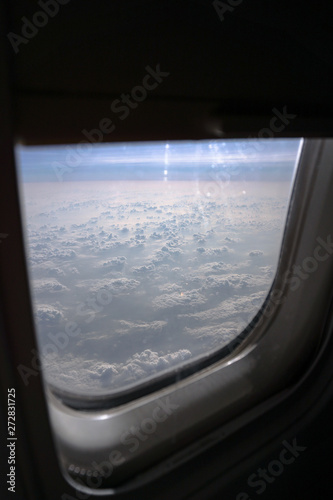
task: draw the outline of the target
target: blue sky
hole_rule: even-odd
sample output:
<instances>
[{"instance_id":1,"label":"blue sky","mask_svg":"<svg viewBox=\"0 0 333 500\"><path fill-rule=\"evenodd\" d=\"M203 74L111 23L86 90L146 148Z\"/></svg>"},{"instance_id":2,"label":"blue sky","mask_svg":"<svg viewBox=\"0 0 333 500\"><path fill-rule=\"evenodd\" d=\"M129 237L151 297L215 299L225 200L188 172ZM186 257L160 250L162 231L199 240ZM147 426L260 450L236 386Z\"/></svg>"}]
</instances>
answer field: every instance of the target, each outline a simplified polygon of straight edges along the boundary
<instances>
[{"instance_id":1,"label":"blue sky","mask_svg":"<svg viewBox=\"0 0 333 500\"><path fill-rule=\"evenodd\" d=\"M197 177L210 177L212 169L219 171L238 168L238 172L248 174L252 171L265 169L266 174L282 168L293 169L295 157L299 146L299 139L257 140L222 140L151 142L131 143L91 144L87 142L79 144L52 146L32 146L16 145L16 154L22 182L59 182L59 172L63 181L104 180L164 180L192 180Z\"/></svg>"}]
</instances>

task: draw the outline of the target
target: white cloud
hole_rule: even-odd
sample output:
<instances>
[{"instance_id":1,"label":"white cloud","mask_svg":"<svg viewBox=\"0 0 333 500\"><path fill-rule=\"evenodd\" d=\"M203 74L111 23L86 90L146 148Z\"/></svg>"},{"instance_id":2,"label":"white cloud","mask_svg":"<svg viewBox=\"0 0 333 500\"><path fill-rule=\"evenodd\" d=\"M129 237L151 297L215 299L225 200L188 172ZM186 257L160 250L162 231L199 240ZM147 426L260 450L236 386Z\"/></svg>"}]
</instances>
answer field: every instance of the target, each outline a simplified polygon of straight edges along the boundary
<instances>
[{"instance_id":1,"label":"white cloud","mask_svg":"<svg viewBox=\"0 0 333 500\"><path fill-rule=\"evenodd\" d=\"M123 268L126 263L126 257L122 256L117 256L119 257L115 257L110 260L103 263L103 267L110 269L119 271L123 269Z\"/></svg>"},{"instance_id":2,"label":"white cloud","mask_svg":"<svg viewBox=\"0 0 333 500\"><path fill-rule=\"evenodd\" d=\"M46 304L42 304L37 307L37 308L35 312L35 316L38 322L43 323L49 325L59 324L61 320L65 319L63 314L60 310L55 307Z\"/></svg>"},{"instance_id":3,"label":"white cloud","mask_svg":"<svg viewBox=\"0 0 333 500\"><path fill-rule=\"evenodd\" d=\"M221 302L218 306L203 311L184 314L178 314L178 317L192 320L193 325L202 324L208 322L212 323L230 321L241 318L243 319L244 315L256 314L258 311L258 303L263 303L266 296L266 292L258 292L253 294L244 296L234 296Z\"/></svg>"},{"instance_id":4,"label":"white cloud","mask_svg":"<svg viewBox=\"0 0 333 500\"><path fill-rule=\"evenodd\" d=\"M201 290L207 290L212 291L221 290L238 291L246 289L248 294L249 289L266 287L270 282L269 278L265 275L236 274L235 274L228 274L221 276L210 276L206 277L203 285Z\"/></svg>"},{"instance_id":5,"label":"white cloud","mask_svg":"<svg viewBox=\"0 0 333 500\"><path fill-rule=\"evenodd\" d=\"M145 351L135 354L122 363L114 363L66 355L61 360L51 355L46 355L44 359L47 367L46 376L49 381L61 388L88 392L92 390L108 391L131 384L147 377L183 363L191 358L191 351L187 349L181 349L172 353L160 354L147 348Z\"/></svg>"},{"instance_id":6,"label":"white cloud","mask_svg":"<svg viewBox=\"0 0 333 500\"><path fill-rule=\"evenodd\" d=\"M124 278L105 278L101 279L96 279L82 280L77 283L76 288L85 290L88 293L94 293L99 291L103 289L106 289L115 294L122 294L127 293L136 289L140 284L139 280Z\"/></svg>"},{"instance_id":7,"label":"white cloud","mask_svg":"<svg viewBox=\"0 0 333 500\"><path fill-rule=\"evenodd\" d=\"M58 189L40 192L40 199L32 193L29 198L30 205L28 235L30 261L36 300L36 315L43 339L53 325L57 332L59 323L70 320L78 322L82 335L70 341L65 352L61 352L56 360L50 360L49 377L66 388L108 389L141 380L153 373L182 363L185 359L219 347L241 332L249 316L256 314L270 287L274 275L284 210L276 197L267 198L266 193L246 198L226 195L222 199L210 200L192 193L190 184L184 183L181 194L178 184L165 183L173 189L161 195L159 186L154 190L143 182L129 188L122 182L121 193L114 183L99 183L96 187L83 183L74 190L64 182ZM110 296L99 292L104 290L110 291Z\"/></svg>"},{"instance_id":8,"label":"white cloud","mask_svg":"<svg viewBox=\"0 0 333 500\"><path fill-rule=\"evenodd\" d=\"M152 304L157 310L165 310L179 308L183 309L191 310L203 305L208 301L198 290L190 290L190 291L167 293L169 294L163 294L158 296L153 299Z\"/></svg>"},{"instance_id":9,"label":"white cloud","mask_svg":"<svg viewBox=\"0 0 333 500\"><path fill-rule=\"evenodd\" d=\"M132 272L139 275L150 274L154 272L155 270L155 265L153 264L147 264L149 265L145 265L137 267L132 268Z\"/></svg>"},{"instance_id":10,"label":"white cloud","mask_svg":"<svg viewBox=\"0 0 333 500\"><path fill-rule=\"evenodd\" d=\"M248 255L252 257L255 257L264 255L264 252L260 250L254 250L250 251Z\"/></svg>"},{"instance_id":11,"label":"white cloud","mask_svg":"<svg viewBox=\"0 0 333 500\"><path fill-rule=\"evenodd\" d=\"M234 270L237 270L238 265L226 264L227 263L220 261L218 262L214 261L216 262L212 262L201 265L198 268L198 274L204 273L205 275L209 275L220 274L229 272L229 273Z\"/></svg>"},{"instance_id":12,"label":"white cloud","mask_svg":"<svg viewBox=\"0 0 333 500\"><path fill-rule=\"evenodd\" d=\"M33 280L33 288L35 292L35 293L39 294L46 293L52 293L68 291L69 289L65 286L55 279L37 279Z\"/></svg>"}]
</instances>

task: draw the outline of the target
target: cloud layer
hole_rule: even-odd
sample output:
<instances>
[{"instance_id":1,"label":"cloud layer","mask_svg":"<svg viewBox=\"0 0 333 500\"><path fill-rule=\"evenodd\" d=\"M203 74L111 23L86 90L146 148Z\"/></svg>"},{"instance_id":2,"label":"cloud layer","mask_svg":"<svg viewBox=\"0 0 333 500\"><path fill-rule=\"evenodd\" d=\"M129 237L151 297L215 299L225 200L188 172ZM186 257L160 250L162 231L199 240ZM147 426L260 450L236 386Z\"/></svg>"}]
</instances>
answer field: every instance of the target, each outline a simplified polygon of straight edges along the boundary
<instances>
[{"instance_id":1,"label":"cloud layer","mask_svg":"<svg viewBox=\"0 0 333 500\"><path fill-rule=\"evenodd\" d=\"M211 198L205 197L199 180L190 182L91 182L24 185L24 200L27 218L27 246L36 321L41 350L51 342L50 337L63 334L69 322L75 322L81 330L79 335L69 337L65 347L60 347L44 358L47 379L60 387L79 392L108 392L142 380L156 373L182 365L192 358L223 346L240 333L262 304L273 280L281 240L289 190L289 183L267 183L259 189L257 183L246 182L234 183L231 190Z\"/></svg>"}]
</instances>

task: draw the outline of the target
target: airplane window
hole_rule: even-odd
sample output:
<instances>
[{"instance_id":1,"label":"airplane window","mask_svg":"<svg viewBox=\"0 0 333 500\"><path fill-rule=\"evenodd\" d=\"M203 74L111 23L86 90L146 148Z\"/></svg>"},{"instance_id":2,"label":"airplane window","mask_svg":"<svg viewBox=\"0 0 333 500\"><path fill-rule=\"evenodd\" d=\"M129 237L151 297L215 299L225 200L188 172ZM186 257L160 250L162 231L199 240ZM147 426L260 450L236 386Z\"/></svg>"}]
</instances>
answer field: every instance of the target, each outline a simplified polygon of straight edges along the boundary
<instances>
[{"instance_id":1,"label":"airplane window","mask_svg":"<svg viewBox=\"0 0 333 500\"><path fill-rule=\"evenodd\" d=\"M78 395L103 395L127 389L171 370L180 370L187 364L226 346L242 332L260 309L274 281L297 160L302 143L301 139L227 140L68 145L64 146L16 146L22 208L26 231L26 248L39 350L46 381L54 388ZM21 366L21 375L27 384L37 370Z\"/></svg>"}]
</instances>

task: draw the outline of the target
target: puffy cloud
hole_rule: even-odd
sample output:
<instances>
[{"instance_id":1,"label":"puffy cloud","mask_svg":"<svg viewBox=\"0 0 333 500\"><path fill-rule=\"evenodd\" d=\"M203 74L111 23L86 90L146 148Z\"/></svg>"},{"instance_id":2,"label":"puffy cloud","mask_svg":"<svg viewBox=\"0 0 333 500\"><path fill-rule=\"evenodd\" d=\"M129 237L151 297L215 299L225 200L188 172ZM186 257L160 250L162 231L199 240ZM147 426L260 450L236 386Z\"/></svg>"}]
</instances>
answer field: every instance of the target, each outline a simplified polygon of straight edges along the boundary
<instances>
[{"instance_id":1,"label":"puffy cloud","mask_svg":"<svg viewBox=\"0 0 333 500\"><path fill-rule=\"evenodd\" d=\"M194 233L193 236L192 236L194 240L200 242L200 240L204 240L205 235L200 233Z\"/></svg>"},{"instance_id":2,"label":"puffy cloud","mask_svg":"<svg viewBox=\"0 0 333 500\"><path fill-rule=\"evenodd\" d=\"M150 236L151 239L160 240L164 237L163 236L161 233L157 233L155 230Z\"/></svg>"},{"instance_id":3,"label":"puffy cloud","mask_svg":"<svg viewBox=\"0 0 333 500\"><path fill-rule=\"evenodd\" d=\"M158 372L159 373L172 367L180 364L190 359L192 355L190 350L186 349L181 349L172 353L162 354L147 348L145 351L135 354L122 363L112 363L67 355L62 358L60 364L58 358L51 355L45 355L46 367L46 378L59 387L79 391L87 391L94 390L102 392L116 389L137 382Z\"/></svg>"},{"instance_id":4,"label":"puffy cloud","mask_svg":"<svg viewBox=\"0 0 333 500\"><path fill-rule=\"evenodd\" d=\"M71 274L80 274L77 268L75 267L70 267L69 270Z\"/></svg>"},{"instance_id":5,"label":"puffy cloud","mask_svg":"<svg viewBox=\"0 0 333 500\"><path fill-rule=\"evenodd\" d=\"M249 252L249 256L254 257L261 256L265 253L263 251L259 250L254 250Z\"/></svg>"},{"instance_id":6,"label":"puffy cloud","mask_svg":"<svg viewBox=\"0 0 333 500\"><path fill-rule=\"evenodd\" d=\"M60 321L64 319L64 315L63 314L60 310L55 307L46 304L42 304L37 307L37 308L35 312L35 316L38 322L45 324L49 326L50 325L59 324Z\"/></svg>"},{"instance_id":7,"label":"puffy cloud","mask_svg":"<svg viewBox=\"0 0 333 500\"><path fill-rule=\"evenodd\" d=\"M269 284L270 280L265 276L261 275L239 274L227 274L229 275L217 276L207 276L202 287L202 290L209 290L214 291L224 289L235 291L254 288L261 288L265 287Z\"/></svg>"},{"instance_id":8,"label":"puffy cloud","mask_svg":"<svg viewBox=\"0 0 333 500\"><path fill-rule=\"evenodd\" d=\"M60 276L65 276L65 273L63 269L57 268L50 268L46 269L46 274L49 276L57 277Z\"/></svg>"},{"instance_id":9,"label":"puffy cloud","mask_svg":"<svg viewBox=\"0 0 333 500\"><path fill-rule=\"evenodd\" d=\"M178 284L174 283L165 283L167 284L159 285L158 287L159 291L163 293L170 293L177 292L181 293L182 289L182 286Z\"/></svg>"},{"instance_id":10,"label":"puffy cloud","mask_svg":"<svg viewBox=\"0 0 333 500\"><path fill-rule=\"evenodd\" d=\"M51 293L68 291L69 289L65 286L60 283L55 279L37 279L33 281L33 288L36 294L46 293L50 292Z\"/></svg>"},{"instance_id":11,"label":"puffy cloud","mask_svg":"<svg viewBox=\"0 0 333 500\"><path fill-rule=\"evenodd\" d=\"M171 247L165 245L160 249L162 250L157 251L151 260L152 260L153 264L158 265L165 263L175 265L175 264L184 253L183 249Z\"/></svg>"},{"instance_id":12,"label":"puffy cloud","mask_svg":"<svg viewBox=\"0 0 333 500\"><path fill-rule=\"evenodd\" d=\"M226 253L228 253L232 252L232 250L225 246L220 247L222 248L206 248L201 246L196 248L196 252L200 254L200 258L209 259L213 258L215 259L218 257L225 256Z\"/></svg>"},{"instance_id":13,"label":"puffy cloud","mask_svg":"<svg viewBox=\"0 0 333 500\"><path fill-rule=\"evenodd\" d=\"M163 294L158 296L153 299L152 304L157 310L179 309L184 310L191 310L203 305L208 301L199 291L194 289L194 290L179 292L175 292L167 294Z\"/></svg>"},{"instance_id":14,"label":"puffy cloud","mask_svg":"<svg viewBox=\"0 0 333 500\"><path fill-rule=\"evenodd\" d=\"M236 237L231 237L227 236L226 238L225 236L225 241L229 242L230 243L237 243L241 241L241 239Z\"/></svg>"},{"instance_id":15,"label":"puffy cloud","mask_svg":"<svg viewBox=\"0 0 333 500\"><path fill-rule=\"evenodd\" d=\"M210 275L226 273L232 271L237 270L238 265L227 264L224 262L221 261L217 262L212 262L201 265L198 268L198 273L203 273L206 275Z\"/></svg>"},{"instance_id":16,"label":"puffy cloud","mask_svg":"<svg viewBox=\"0 0 333 500\"><path fill-rule=\"evenodd\" d=\"M70 249L60 249L52 247L48 244L38 244L33 248L29 249L29 260L33 263L37 264L44 261L54 259L54 261L62 260L62 261L76 258L77 254L74 250Z\"/></svg>"},{"instance_id":17,"label":"puffy cloud","mask_svg":"<svg viewBox=\"0 0 333 500\"><path fill-rule=\"evenodd\" d=\"M85 182L76 192L69 191L60 197L50 190L49 196L44 193L39 201L31 194L28 233L29 251L37 309L36 318L45 336L53 325L57 332L59 322L71 320L78 322L83 334L71 341L55 362L50 359L50 378L73 390L86 387L98 390L119 387L142 379L157 371L181 364L189 357L220 347L238 334L244 327L250 315L255 315L269 290L275 269L272 242L276 236L276 255L285 208L276 198L264 196L256 203L249 199L226 196L220 203L178 192L179 186L171 193L152 192L142 183L118 194L109 183L104 189L99 183L98 197ZM79 315L76 307L82 303L85 311L93 311L94 303L98 309L96 314ZM103 289L113 296L107 305L97 302L99 297L104 298ZM261 250L255 250L259 241Z\"/></svg>"},{"instance_id":18,"label":"puffy cloud","mask_svg":"<svg viewBox=\"0 0 333 500\"><path fill-rule=\"evenodd\" d=\"M104 278L102 279L98 279L82 280L77 283L76 286L78 289L82 289L86 291L91 293L95 293L103 289L106 289L110 291L114 294L122 294L127 293L136 289L140 284L140 282L134 279L122 278Z\"/></svg>"},{"instance_id":19,"label":"puffy cloud","mask_svg":"<svg viewBox=\"0 0 333 500\"><path fill-rule=\"evenodd\" d=\"M246 322L240 318L235 318L231 321L224 321L223 324L211 324L203 326L185 327L183 330L182 335L186 335L189 339L188 341L192 347L192 355L196 355L201 353L201 347L202 343L205 345L206 351L222 348L234 339L246 326Z\"/></svg>"},{"instance_id":20,"label":"puffy cloud","mask_svg":"<svg viewBox=\"0 0 333 500\"><path fill-rule=\"evenodd\" d=\"M55 267L52 261L50 260L51 261L46 261L39 264L35 264L34 267L34 276L53 277L57 278L58 277L62 277L66 275L64 269L59 267Z\"/></svg>"},{"instance_id":21,"label":"puffy cloud","mask_svg":"<svg viewBox=\"0 0 333 500\"><path fill-rule=\"evenodd\" d=\"M157 335L163 333L168 323L162 320L149 322L138 322L136 323L128 321L122 320L118 321L120 328L115 330L116 333L120 333L122 335L134 335L136 336L142 334L146 336L151 336L152 334Z\"/></svg>"},{"instance_id":22,"label":"puffy cloud","mask_svg":"<svg viewBox=\"0 0 333 500\"><path fill-rule=\"evenodd\" d=\"M136 274L142 275L146 274L150 274L154 272L155 270L155 265L153 264L148 264L150 265L145 265L137 267L132 268L133 273Z\"/></svg>"},{"instance_id":23,"label":"puffy cloud","mask_svg":"<svg viewBox=\"0 0 333 500\"><path fill-rule=\"evenodd\" d=\"M242 296L236 295L223 301L217 306L203 311L178 315L178 318L189 319L193 325L203 324L209 322L212 324L219 322L232 321L242 319L247 315L251 314L254 316L258 311L258 304L262 304L266 296L266 292L259 292L249 295Z\"/></svg>"},{"instance_id":24,"label":"puffy cloud","mask_svg":"<svg viewBox=\"0 0 333 500\"><path fill-rule=\"evenodd\" d=\"M122 270L126 262L126 257L122 256L117 256L119 257L115 257L108 261L103 263L103 267L114 270L118 271Z\"/></svg>"},{"instance_id":25,"label":"puffy cloud","mask_svg":"<svg viewBox=\"0 0 333 500\"><path fill-rule=\"evenodd\" d=\"M270 278L272 278L274 275L275 268L274 270L273 266L262 266L264 267L259 267L259 270L266 276Z\"/></svg>"}]
</instances>

